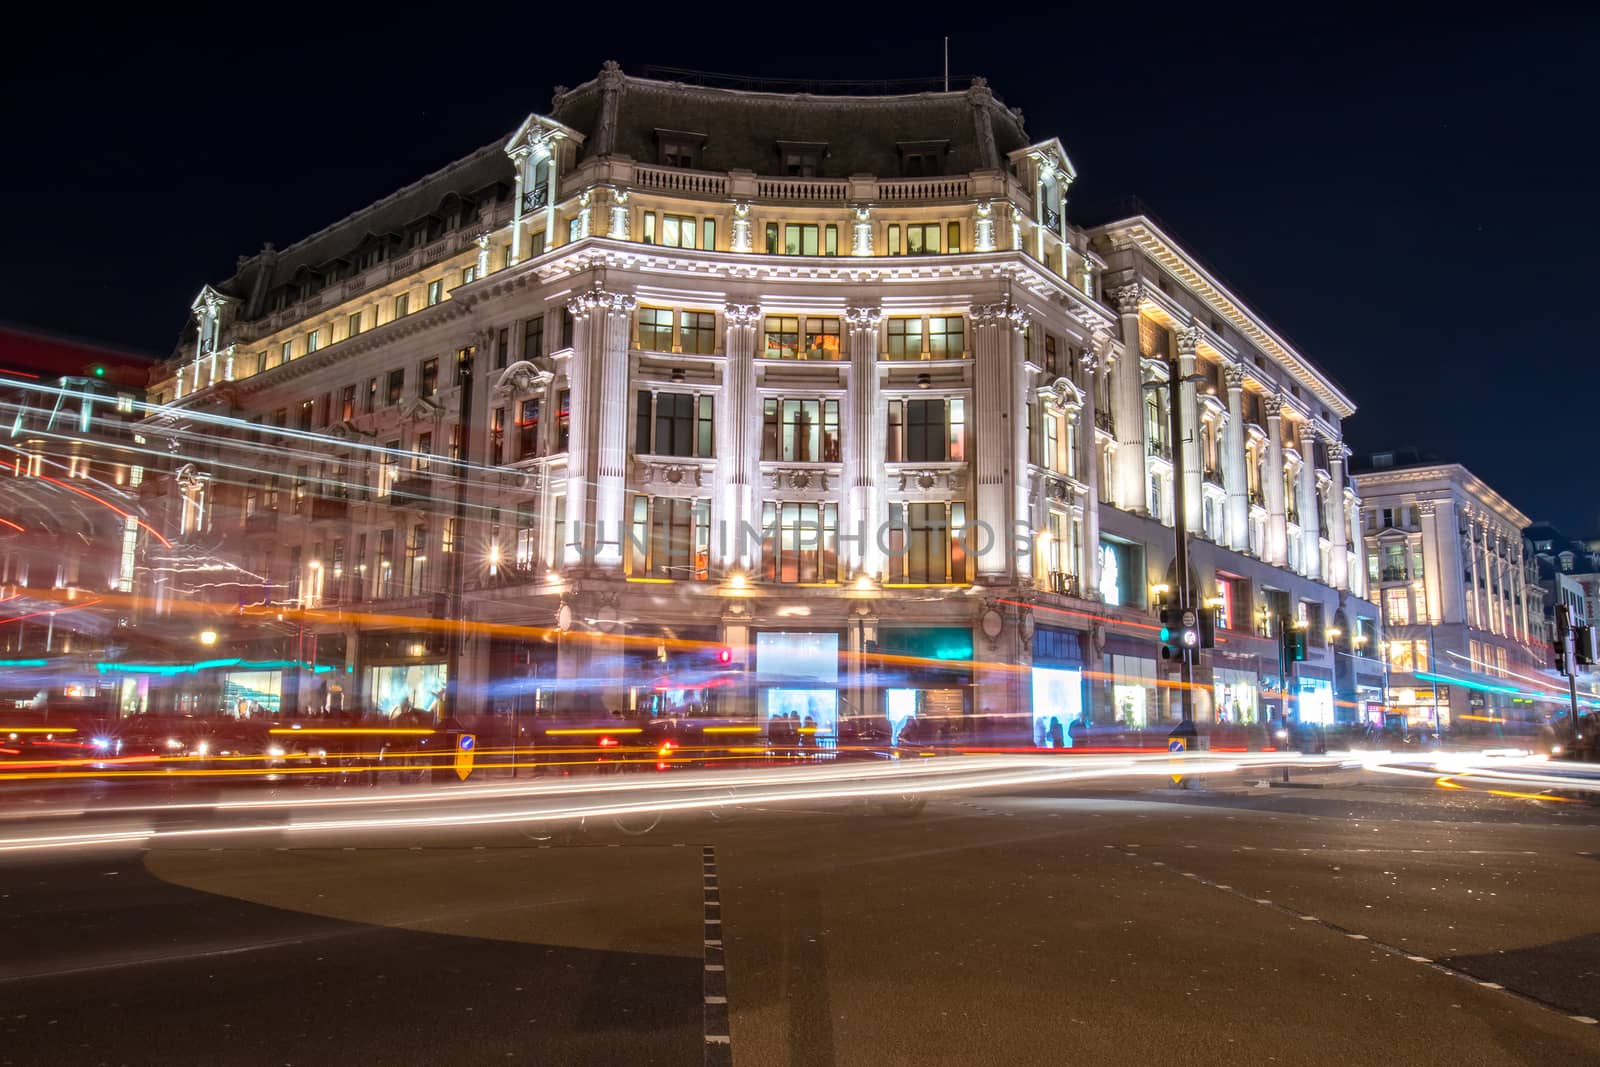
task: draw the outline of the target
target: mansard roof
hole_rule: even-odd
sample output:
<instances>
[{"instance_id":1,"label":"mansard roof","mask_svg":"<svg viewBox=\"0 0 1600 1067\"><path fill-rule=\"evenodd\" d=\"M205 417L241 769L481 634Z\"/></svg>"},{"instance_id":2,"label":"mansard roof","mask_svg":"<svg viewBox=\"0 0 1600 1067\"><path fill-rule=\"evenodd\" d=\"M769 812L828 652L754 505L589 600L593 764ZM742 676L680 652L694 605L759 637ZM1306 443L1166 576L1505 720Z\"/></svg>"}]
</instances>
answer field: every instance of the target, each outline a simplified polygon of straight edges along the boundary
<instances>
[{"instance_id":1,"label":"mansard roof","mask_svg":"<svg viewBox=\"0 0 1600 1067\"><path fill-rule=\"evenodd\" d=\"M746 169L762 175L782 175L779 142L826 144L818 176L847 177L858 173L893 177L901 172L900 145L922 142L948 142L943 171L954 174L1005 167L1008 154L1029 144L1020 113L1001 104L981 78L963 91L861 96L764 92L704 86L628 76L609 65L598 78L556 96L551 117L588 134L580 159L622 154L641 162L657 162L659 130L704 135L696 169L715 171ZM615 109L607 107L607 93L615 96Z\"/></svg>"}]
</instances>

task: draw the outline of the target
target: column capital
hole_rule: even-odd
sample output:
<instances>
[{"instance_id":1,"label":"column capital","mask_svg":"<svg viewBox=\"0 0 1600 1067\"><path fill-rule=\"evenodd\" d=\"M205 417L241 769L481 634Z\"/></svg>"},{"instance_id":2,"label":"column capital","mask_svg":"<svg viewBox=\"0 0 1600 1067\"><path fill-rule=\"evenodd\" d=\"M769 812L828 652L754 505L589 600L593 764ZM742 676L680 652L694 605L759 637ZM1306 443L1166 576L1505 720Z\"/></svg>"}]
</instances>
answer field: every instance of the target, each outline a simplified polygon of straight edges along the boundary
<instances>
[{"instance_id":1,"label":"column capital","mask_svg":"<svg viewBox=\"0 0 1600 1067\"><path fill-rule=\"evenodd\" d=\"M999 303L975 305L971 308L971 316L977 325L994 324L1002 324L1008 321L1013 327L1021 329L1025 324L1027 317L1022 308L1007 301L997 302Z\"/></svg>"},{"instance_id":2,"label":"column capital","mask_svg":"<svg viewBox=\"0 0 1600 1067\"><path fill-rule=\"evenodd\" d=\"M1231 392L1242 391L1246 375L1242 365L1230 364L1224 368L1224 380L1226 388Z\"/></svg>"},{"instance_id":3,"label":"column capital","mask_svg":"<svg viewBox=\"0 0 1600 1067\"><path fill-rule=\"evenodd\" d=\"M1264 396L1263 401L1263 409L1268 420L1281 418L1284 402L1281 394L1271 393Z\"/></svg>"},{"instance_id":4,"label":"column capital","mask_svg":"<svg viewBox=\"0 0 1600 1067\"><path fill-rule=\"evenodd\" d=\"M847 324L853 329L876 328L882 320L884 316L882 308L873 306L856 306L846 308L844 313Z\"/></svg>"},{"instance_id":5,"label":"column capital","mask_svg":"<svg viewBox=\"0 0 1600 1067\"><path fill-rule=\"evenodd\" d=\"M1341 463L1348 458L1352 453L1351 449L1340 440L1330 440L1327 445L1327 452L1330 464Z\"/></svg>"},{"instance_id":6,"label":"column capital","mask_svg":"<svg viewBox=\"0 0 1600 1067\"><path fill-rule=\"evenodd\" d=\"M1321 435L1313 424L1309 422L1302 422L1298 429L1297 436L1304 447L1304 454L1309 456L1310 450Z\"/></svg>"},{"instance_id":7,"label":"column capital","mask_svg":"<svg viewBox=\"0 0 1600 1067\"><path fill-rule=\"evenodd\" d=\"M1141 286L1137 281L1133 283L1117 286L1108 291L1112 304L1116 307L1120 314L1127 315L1137 314L1141 300L1142 291Z\"/></svg>"},{"instance_id":8,"label":"column capital","mask_svg":"<svg viewBox=\"0 0 1600 1067\"><path fill-rule=\"evenodd\" d=\"M1428 500L1418 501L1417 506L1419 514L1424 517L1430 517L1436 514L1436 506L1435 502Z\"/></svg>"},{"instance_id":9,"label":"column capital","mask_svg":"<svg viewBox=\"0 0 1600 1067\"><path fill-rule=\"evenodd\" d=\"M758 304L747 304L727 303L724 308L724 317L729 326L747 326L752 327L758 324L762 315L762 307Z\"/></svg>"},{"instance_id":10,"label":"column capital","mask_svg":"<svg viewBox=\"0 0 1600 1067\"><path fill-rule=\"evenodd\" d=\"M582 317L595 310L622 313L630 313L637 308L638 300L634 294L611 291L598 286L569 300L567 308L576 317Z\"/></svg>"},{"instance_id":11,"label":"column capital","mask_svg":"<svg viewBox=\"0 0 1600 1067\"><path fill-rule=\"evenodd\" d=\"M1175 335L1178 353L1180 357L1193 357L1196 353L1197 348L1201 335L1201 329L1196 323L1177 328Z\"/></svg>"}]
</instances>

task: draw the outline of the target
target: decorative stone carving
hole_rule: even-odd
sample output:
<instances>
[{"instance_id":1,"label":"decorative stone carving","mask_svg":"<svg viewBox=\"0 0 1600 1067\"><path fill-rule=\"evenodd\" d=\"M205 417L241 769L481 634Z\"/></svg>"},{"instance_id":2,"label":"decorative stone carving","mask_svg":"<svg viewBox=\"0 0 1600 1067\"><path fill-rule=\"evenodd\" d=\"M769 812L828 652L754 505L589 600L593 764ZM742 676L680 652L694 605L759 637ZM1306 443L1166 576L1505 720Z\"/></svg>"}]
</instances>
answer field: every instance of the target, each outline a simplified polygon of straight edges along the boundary
<instances>
[{"instance_id":1,"label":"decorative stone carving","mask_svg":"<svg viewBox=\"0 0 1600 1067\"><path fill-rule=\"evenodd\" d=\"M576 317L583 317L592 311L597 310L630 314L636 309L638 301L634 294L615 292L596 287L568 301L568 310Z\"/></svg>"},{"instance_id":2,"label":"decorative stone carving","mask_svg":"<svg viewBox=\"0 0 1600 1067\"><path fill-rule=\"evenodd\" d=\"M1194 356L1201 336L1201 328L1196 324L1192 324L1186 327L1181 327L1175 331L1177 349L1180 356Z\"/></svg>"},{"instance_id":3,"label":"decorative stone carving","mask_svg":"<svg viewBox=\"0 0 1600 1067\"><path fill-rule=\"evenodd\" d=\"M846 307L845 312L845 317L848 324L852 329L876 328L884 317L882 309L878 307Z\"/></svg>"},{"instance_id":4,"label":"decorative stone carving","mask_svg":"<svg viewBox=\"0 0 1600 1067\"><path fill-rule=\"evenodd\" d=\"M1112 288L1108 293L1113 304L1121 314L1130 315L1137 313L1141 299L1141 287L1137 282Z\"/></svg>"},{"instance_id":5,"label":"decorative stone carving","mask_svg":"<svg viewBox=\"0 0 1600 1067\"><path fill-rule=\"evenodd\" d=\"M645 460L639 460L637 465L636 474L638 482L644 485L664 484L670 486L679 487L692 486L698 488L703 486L705 472L702 466L695 464L664 463Z\"/></svg>"},{"instance_id":6,"label":"decorative stone carving","mask_svg":"<svg viewBox=\"0 0 1600 1067\"><path fill-rule=\"evenodd\" d=\"M990 304L974 305L971 310L971 318L979 325L1008 323L1014 328L1020 329L1027 324L1027 314L1022 308L1007 301Z\"/></svg>"},{"instance_id":7,"label":"decorative stone carving","mask_svg":"<svg viewBox=\"0 0 1600 1067\"><path fill-rule=\"evenodd\" d=\"M1239 365L1228 365L1224 370L1224 380L1226 388L1230 391L1242 390L1245 378L1245 373L1243 367Z\"/></svg>"},{"instance_id":8,"label":"decorative stone carving","mask_svg":"<svg viewBox=\"0 0 1600 1067\"><path fill-rule=\"evenodd\" d=\"M510 365L500 376L493 388L493 392L498 395L514 394L528 391L548 384L553 379L553 374L526 360L521 360Z\"/></svg>"},{"instance_id":9,"label":"decorative stone carving","mask_svg":"<svg viewBox=\"0 0 1600 1067\"><path fill-rule=\"evenodd\" d=\"M762 307L758 304L743 304L727 303L724 308L724 315L728 326L747 326L752 327L759 324L762 314Z\"/></svg>"},{"instance_id":10,"label":"decorative stone carving","mask_svg":"<svg viewBox=\"0 0 1600 1067\"><path fill-rule=\"evenodd\" d=\"M1266 418L1271 419L1281 417L1284 402L1282 396L1274 393L1266 395L1263 399L1263 408Z\"/></svg>"}]
</instances>

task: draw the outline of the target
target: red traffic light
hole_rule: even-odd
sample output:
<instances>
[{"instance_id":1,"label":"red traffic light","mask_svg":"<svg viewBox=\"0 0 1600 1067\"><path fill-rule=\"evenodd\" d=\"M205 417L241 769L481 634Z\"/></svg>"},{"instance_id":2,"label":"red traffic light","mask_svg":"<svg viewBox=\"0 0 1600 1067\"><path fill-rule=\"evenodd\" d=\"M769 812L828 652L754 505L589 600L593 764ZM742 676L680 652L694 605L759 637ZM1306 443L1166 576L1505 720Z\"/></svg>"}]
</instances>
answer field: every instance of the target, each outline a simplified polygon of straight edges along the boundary
<instances>
[{"instance_id":1,"label":"red traffic light","mask_svg":"<svg viewBox=\"0 0 1600 1067\"><path fill-rule=\"evenodd\" d=\"M727 666L732 664L733 660L733 650L728 647L720 647L717 652L717 663L721 666Z\"/></svg>"}]
</instances>

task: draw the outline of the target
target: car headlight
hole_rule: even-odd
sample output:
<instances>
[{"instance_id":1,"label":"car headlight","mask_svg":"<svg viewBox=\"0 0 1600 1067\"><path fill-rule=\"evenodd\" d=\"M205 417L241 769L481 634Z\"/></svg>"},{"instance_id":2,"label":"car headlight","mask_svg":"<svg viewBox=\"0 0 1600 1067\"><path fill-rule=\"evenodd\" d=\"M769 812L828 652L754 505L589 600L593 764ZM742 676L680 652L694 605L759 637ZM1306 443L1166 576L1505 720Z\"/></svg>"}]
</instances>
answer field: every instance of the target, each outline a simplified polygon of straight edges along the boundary
<instances>
[{"instance_id":1,"label":"car headlight","mask_svg":"<svg viewBox=\"0 0 1600 1067\"><path fill-rule=\"evenodd\" d=\"M93 748L97 750L105 750L111 748L111 742L109 738L103 737L94 737L91 743Z\"/></svg>"},{"instance_id":2,"label":"car headlight","mask_svg":"<svg viewBox=\"0 0 1600 1067\"><path fill-rule=\"evenodd\" d=\"M205 741L199 741L195 747L195 753L200 756L206 756L209 752L209 743Z\"/></svg>"},{"instance_id":3,"label":"car headlight","mask_svg":"<svg viewBox=\"0 0 1600 1067\"><path fill-rule=\"evenodd\" d=\"M284 756L285 752L282 746L276 745L268 746L266 753L269 758L280 758Z\"/></svg>"}]
</instances>

